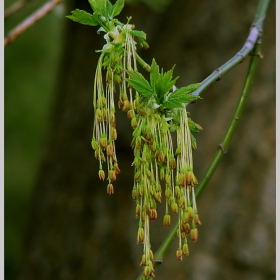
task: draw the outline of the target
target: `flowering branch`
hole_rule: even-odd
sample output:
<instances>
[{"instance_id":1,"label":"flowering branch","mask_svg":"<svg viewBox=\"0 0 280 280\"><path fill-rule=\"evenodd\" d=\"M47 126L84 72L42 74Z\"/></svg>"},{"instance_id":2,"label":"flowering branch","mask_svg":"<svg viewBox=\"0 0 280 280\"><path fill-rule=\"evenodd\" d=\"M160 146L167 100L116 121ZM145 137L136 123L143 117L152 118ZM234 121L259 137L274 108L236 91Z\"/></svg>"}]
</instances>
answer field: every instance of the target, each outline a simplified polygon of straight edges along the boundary
<instances>
[{"instance_id":1,"label":"flowering branch","mask_svg":"<svg viewBox=\"0 0 280 280\"><path fill-rule=\"evenodd\" d=\"M243 111L247 98L249 92L251 88L252 82L255 75L259 58L262 58L261 51L261 41L259 40L262 32L263 20L270 0L260 0L257 9L256 15L252 25L252 28L244 46L235 56L221 67L219 69L225 70L219 75L223 75L238 64L239 59L242 61L241 53L247 56L251 53L252 57L248 69L242 91L228 128L221 143L219 145L219 149L214 156L205 173L201 181L196 188L195 193L196 200L199 198L207 184L211 178L228 148L237 126L238 121ZM163 258L171 245L173 240L176 235L179 225L178 221L174 225L154 256L155 261L154 264L154 268L161 263ZM218 73L215 72L202 82L200 86L193 94L198 95L218 78L220 78ZM136 279L139 280L143 279L142 274Z\"/></svg>"},{"instance_id":2,"label":"flowering branch","mask_svg":"<svg viewBox=\"0 0 280 280\"><path fill-rule=\"evenodd\" d=\"M44 4L41 8L36 11L21 23L16 27L8 33L8 34L4 39L4 46L9 45L7 44L11 43L20 35L30 27L36 22L42 18L48 13L57 5L63 1L64 0L53 0Z\"/></svg>"}]
</instances>

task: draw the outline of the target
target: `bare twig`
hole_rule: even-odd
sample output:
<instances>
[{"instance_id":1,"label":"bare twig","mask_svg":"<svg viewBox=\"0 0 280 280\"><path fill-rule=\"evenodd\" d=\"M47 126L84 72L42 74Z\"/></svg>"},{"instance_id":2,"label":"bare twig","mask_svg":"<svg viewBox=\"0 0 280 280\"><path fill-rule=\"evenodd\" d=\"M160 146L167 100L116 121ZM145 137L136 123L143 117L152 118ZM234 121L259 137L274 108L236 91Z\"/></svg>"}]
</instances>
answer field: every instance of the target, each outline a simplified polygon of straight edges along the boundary
<instances>
[{"instance_id":1,"label":"bare twig","mask_svg":"<svg viewBox=\"0 0 280 280\"><path fill-rule=\"evenodd\" d=\"M4 46L5 46L12 42L21 34L25 31L36 22L40 19L42 18L48 13L58 4L62 2L64 0L52 0L43 5L43 6L27 18L21 23L16 27L8 33L8 34L4 39Z\"/></svg>"},{"instance_id":2,"label":"bare twig","mask_svg":"<svg viewBox=\"0 0 280 280\"><path fill-rule=\"evenodd\" d=\"M30 1L28 0L18 0L18 1L14 3L4 11L4 19L5 19L21 8L22 6L28 2Z\"/></svg>"}]
</instances>

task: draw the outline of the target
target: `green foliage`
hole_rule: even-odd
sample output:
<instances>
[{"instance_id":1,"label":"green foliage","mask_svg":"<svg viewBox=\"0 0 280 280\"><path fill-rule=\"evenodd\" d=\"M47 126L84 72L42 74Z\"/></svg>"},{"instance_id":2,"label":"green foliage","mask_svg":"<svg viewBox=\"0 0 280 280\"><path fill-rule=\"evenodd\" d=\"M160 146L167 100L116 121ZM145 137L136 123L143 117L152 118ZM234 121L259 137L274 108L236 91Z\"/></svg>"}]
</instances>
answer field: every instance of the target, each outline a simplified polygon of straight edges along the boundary
<instances>
[{"instance_id":1,"label":"green foliage","mask_svg":"<svg viewBox=\"0 0 280 280\"><path fill-rule=\"evenodd\" d=\"M150 84L141 73L134 71L127 71L130 77L126 79L130 84L142 97L142 102L148 102L149 99L153 98L157 104L162 109L168 109L183 108L185 103L189 103L195 100L200 97L190 94L195 91L199 87L199 83L192 84L182 88L173 90L172 89L176 82L179 76L172 80L173 70L175 66L172 69L165 73L164 73L162 68L161 72L154 58L151 65L150 80Z\"/></svg>"}]
</instances>

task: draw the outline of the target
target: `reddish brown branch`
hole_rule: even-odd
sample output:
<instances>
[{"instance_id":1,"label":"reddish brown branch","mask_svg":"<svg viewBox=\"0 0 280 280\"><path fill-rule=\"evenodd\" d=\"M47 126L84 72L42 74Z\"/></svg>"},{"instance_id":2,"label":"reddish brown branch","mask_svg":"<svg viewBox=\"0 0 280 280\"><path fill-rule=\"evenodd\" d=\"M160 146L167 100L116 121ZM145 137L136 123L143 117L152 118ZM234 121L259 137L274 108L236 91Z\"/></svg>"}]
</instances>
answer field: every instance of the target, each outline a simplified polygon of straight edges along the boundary
<instances>
[{"instance_id":1,"label":"reddish brown branch","mask_svg":"<svg viewBox=\"0 0 280 280\"><path fill-rule=\"evenodd\" d=\"M49 12L58 4L64 0L52 0L43 5L43 6L27 18L21 23L16 27L8 33L8 34L4 39L4 46L5 46L12 42L21 34L25 31L36 22L40 19L42 18Z\"/></svg>"}]
</instances>

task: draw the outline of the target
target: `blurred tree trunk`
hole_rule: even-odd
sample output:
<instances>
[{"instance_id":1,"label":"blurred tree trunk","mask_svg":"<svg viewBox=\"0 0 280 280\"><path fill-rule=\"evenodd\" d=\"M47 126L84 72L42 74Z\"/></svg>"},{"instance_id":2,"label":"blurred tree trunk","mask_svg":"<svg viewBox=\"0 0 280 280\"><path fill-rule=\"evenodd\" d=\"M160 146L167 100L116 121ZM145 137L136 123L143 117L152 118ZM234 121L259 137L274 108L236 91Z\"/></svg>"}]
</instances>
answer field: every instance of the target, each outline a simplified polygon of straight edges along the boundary
<instances>
[{"instance_id":1,"label":"blurred tree trunk","mask_svg":"<svg viewBox=\"0 0 280 280\"><path fill-rule=\"evenodd\" d=\"M134 204L131 198L131 190L133 182L132 153L130 146L131 132L130 125L124 114L118 112L117 119L118 134L117 151L121 172L115 185L115 194L109 198L106 193L106 183L99 181L97 174L97 163L90 145L93 119L92 97L93 79L98 55L94 50L102 48L104 37L96 35L96 29L68 21L65 33L66 37L63 56L58 78L57 94L52 117L52 128L49 133L49 141L34 190L24 237L21 267L18 274L19 280L56 279L135 279L142 270L139 266L142 248L136 244L137 221L134 217ZM266 279L275 279L275 40L275 1L271 2L264 25L263 46L264 59L260 61L256 78L234 139L227 154L198 202L202 225L199 229L199 240L194 244L190 244L190 256L178 262L175 255L177 244L176 238L163 263L156 271L157 279ZM124 8L122 17L130 16L137 29L146 31L150 49L140 54L148 61L155 57L158 64L167 71L176 63L174 76L180 76L178 87L201 81L213 71L233 56L244 45L258 1L225 0L219 2L212 0L173 0L163 13L155 13L143 4ZM197 135L198 150L194 154L195 171L198 179L202 177L224 134L241 90L246 73L249 58L203 93L203 99L188 107L191 112L191 118L205 129ZM162 215L151 225L152 245L155 252L169 230L162 227ZM78 8L91 11L86 1L77 1L68 11Z\"/></svg>"}]
</instances>

